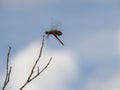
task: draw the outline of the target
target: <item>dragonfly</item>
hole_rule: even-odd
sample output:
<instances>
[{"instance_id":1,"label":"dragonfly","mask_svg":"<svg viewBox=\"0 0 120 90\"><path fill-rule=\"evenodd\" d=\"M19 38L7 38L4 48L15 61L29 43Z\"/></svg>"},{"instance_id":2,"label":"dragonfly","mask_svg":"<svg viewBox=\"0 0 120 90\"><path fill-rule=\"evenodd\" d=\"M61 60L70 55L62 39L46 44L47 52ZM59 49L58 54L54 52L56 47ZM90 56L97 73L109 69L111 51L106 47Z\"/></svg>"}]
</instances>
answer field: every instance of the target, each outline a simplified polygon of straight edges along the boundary
<instances>
[{"instance_id":1,"label":"dragonfly","mask_svg":"<svg viewBox=\"0 0 120 90\"><path fill-rule=\"evenodd\" d=\"M56 29L52 29L54 30L46 31L45 33L47 36L52 35L63 45L65 44L57 37L62 35L62 32Z\"/></svg>"}]
</instances>

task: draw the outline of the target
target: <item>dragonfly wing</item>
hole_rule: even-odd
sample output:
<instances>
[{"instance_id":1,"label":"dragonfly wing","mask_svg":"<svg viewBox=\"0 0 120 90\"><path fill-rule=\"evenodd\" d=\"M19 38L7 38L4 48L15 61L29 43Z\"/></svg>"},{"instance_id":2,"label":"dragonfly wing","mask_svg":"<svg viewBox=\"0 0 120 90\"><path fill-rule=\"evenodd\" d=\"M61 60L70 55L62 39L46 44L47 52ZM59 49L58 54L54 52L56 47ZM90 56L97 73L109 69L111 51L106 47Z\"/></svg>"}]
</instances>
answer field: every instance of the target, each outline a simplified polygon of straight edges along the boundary
<instances>
[{"instance_id":1,"label":"dragonfly wing","mask_svg":"<svg viewBox=\"0 0 120 90\"><path fill-rule=\"evenodd\" d=\"M53 34L56 39L63 45L64 45L62 41L60 40L56 34Z\"/></svg>"}]
</instances>

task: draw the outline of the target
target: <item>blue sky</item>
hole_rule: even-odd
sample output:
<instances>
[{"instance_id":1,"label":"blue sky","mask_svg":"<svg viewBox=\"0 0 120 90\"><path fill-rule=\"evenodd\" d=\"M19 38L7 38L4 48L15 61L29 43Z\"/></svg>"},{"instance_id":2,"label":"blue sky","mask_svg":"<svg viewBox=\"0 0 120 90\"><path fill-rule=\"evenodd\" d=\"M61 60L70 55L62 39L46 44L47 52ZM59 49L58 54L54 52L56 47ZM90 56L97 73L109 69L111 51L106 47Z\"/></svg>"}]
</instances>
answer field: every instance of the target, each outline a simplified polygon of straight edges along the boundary
<instances>
[{"instance_id":1,"label":"blue sky","mask_svg":"<svg viewBox=\"0 0 120 90\"><path fill-rule=\"evenodd\" d=\"M38 41L40 44L43 35L45 31L50 29L52 22L51 18L53 18L53 25L59 29L64 33L60 38L61 38L65 45L65 46L60 45L60 43L52 37L48 37L50 38L44 41L46 46L45 50L54 54L50 54L59 58L64 53L65 53L63 57L61 57L65 62L62 61L60 62L66 70L70 74L62 74L64 79L66 76L66 80L61 80L62 84L56 81L51 85L51 90L58 90L55 82L59 83L59 89L66 90L120 90L119 82L120 84L120 66L119 68L120 60L120 1L118 0L70 0L72 1L64 0L39 0L41 1L35 0L3 0L1 5L0 12L0 31L1 29L0 38L1 45L0 50L0 70L3 71L5 66L4 65L8 48L8 44L12 46L11 59L11 64L14 65L18 65L19 59L15 58L20 56L27 58L27 54L24 52L28 52L30 50L35 50L32 48L38 48ZM47 75L53 77L55 73L56 75L55 81L60 78L57 72L49 75ZM67 79L66 75L70 75L71 78ZM37 87L39 88L43 88L43 90L48 90L43 87ZM48 81L43 79L42 79L44 83ZM74 70L70 72L69 68ZM71 75L74 71L75 75ZM21 63L27 63L22 61L21 61ZM36 81L37 84L41 82ZM62 67L62 66L59 66L58 69ZM57 63L58 66L58 61L53 64ZM62 72L66 72L63 69ZM16 70L18 69L16 66ZM41 84L44 86L45 84ZM69 60L70 57L70 62Z\"/></svg>"}]
</instances>

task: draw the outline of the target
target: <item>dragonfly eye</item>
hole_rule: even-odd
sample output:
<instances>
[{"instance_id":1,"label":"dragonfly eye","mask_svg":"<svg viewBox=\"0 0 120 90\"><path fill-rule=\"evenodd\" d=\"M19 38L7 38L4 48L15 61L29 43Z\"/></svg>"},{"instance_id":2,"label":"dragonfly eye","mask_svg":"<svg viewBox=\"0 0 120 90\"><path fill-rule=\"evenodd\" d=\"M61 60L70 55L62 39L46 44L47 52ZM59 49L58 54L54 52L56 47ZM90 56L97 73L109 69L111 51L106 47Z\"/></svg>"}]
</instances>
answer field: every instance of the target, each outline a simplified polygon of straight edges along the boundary
<instances>
[{"instance_id":1,"label":"dragonfly eye","mask_svg":"<svg viewBox=\"0 0 120 90\"><path fill-rule=\"evenodd\" d=\"M46 30L45 34L49 34L48 30L47 32Z\"/></svg>"}]
</instances>

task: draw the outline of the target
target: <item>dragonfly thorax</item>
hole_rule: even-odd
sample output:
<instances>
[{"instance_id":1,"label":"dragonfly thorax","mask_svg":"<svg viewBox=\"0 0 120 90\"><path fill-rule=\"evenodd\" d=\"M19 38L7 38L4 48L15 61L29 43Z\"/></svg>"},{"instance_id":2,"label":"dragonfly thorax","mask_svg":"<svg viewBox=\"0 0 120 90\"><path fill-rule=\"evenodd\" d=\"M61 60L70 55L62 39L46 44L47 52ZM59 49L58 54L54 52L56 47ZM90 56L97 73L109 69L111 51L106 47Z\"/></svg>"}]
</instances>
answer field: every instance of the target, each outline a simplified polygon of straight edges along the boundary
<instances>
[{"instance_id":1,"label":"dragonfly thorax","mask_svg":"<svg viewBox=\"0 0 120 90\"><path fill-rule=\"evenodd\" d=\"M59 36L62 35L62 32L58 30L49 30L51 31L46 31L45 34L54 34Z\"/></svg>"}]
</instances>

